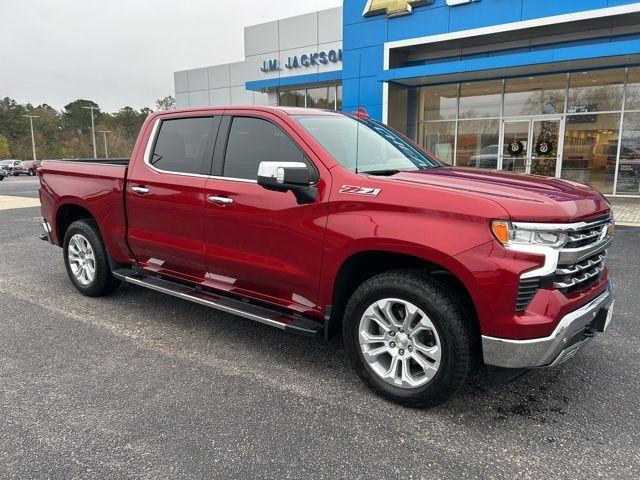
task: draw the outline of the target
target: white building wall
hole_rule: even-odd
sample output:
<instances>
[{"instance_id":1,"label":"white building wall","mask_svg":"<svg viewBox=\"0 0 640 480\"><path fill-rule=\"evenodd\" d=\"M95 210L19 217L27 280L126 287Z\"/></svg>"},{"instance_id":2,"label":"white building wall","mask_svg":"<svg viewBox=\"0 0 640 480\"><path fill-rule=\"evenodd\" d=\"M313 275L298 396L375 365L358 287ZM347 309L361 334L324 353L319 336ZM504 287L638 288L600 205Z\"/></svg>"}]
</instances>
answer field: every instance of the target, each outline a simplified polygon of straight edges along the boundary
<instances>
[{"instance_id":1,"label":"white building wall","mask_svg":"<svg viewBox=\"0 0 640 480\"><path fill-rule=\"evenodd\" d=\"M245 61L175 72L174 77L176 108L230 105L278 105L277 93L271 91L263 93L244 90L246 82L342 70L342 63L333 63L292 70L281 67L280 71L264 73L261 69L265 61L278 59L281 66L285 65L291 56L342 49L342 7L322 11L258 25L245 28Z\"/></svg>"}]
</instances>

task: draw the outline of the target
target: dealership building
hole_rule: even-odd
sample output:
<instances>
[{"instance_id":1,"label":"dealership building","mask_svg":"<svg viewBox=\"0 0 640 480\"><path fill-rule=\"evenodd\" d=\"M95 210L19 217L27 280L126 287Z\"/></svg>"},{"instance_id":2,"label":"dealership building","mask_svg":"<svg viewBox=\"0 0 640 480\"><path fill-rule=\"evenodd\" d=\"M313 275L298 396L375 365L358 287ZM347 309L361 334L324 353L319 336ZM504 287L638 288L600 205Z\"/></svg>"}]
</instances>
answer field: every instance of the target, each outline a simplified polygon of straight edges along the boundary
<instances>
[{"instance_id":1,"label":"dealership building","mask_svg":"<svg viewBox=\"0 0 640 480\"><path fill-rule=\"evenodd\" d=\"M589 184L609 195L640 197L640 2L625 0L344 0L344 6L245 28L245 58L237 63L209 66L175 73L176 106L180 108L225 105L273 105L331 109L353 112L362 107L373 117L405 133L446 162L459 166L549 175Z\"/></svg>"}]
</instances>

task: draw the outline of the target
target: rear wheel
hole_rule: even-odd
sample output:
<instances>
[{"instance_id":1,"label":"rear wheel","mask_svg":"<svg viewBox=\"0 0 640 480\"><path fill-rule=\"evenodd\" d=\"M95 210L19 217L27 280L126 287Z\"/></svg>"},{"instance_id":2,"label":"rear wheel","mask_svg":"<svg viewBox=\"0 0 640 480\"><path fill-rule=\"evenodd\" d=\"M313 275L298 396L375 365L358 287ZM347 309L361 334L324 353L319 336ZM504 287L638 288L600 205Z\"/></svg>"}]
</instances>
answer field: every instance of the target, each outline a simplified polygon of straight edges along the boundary
<instances>
[{"instance_id":1,"label":"rear wheel","mask_svg":"<svg viewBox=\"0 0 640 480\"><path fill-rule=\"evenodd\" d=\"M95 297L107 295L115 290L121 284L111 273L107 253L95 220L85 219L72 223L65 235L63 246L65 264L68 275L77 290L85 296Z\"/></svg>"},{"instance_id":2,"label":"rear wheel","mask_svg":"<svg viewBox=\"0 0 640 480\"><path fill-rule=\"evenodd\" d=\"M472 370L472 335L465 309L450 291L422 272L406 271L394 271L377 276L363 283L353 294L346 307L343 328L344 341L348 354L355 369L368 386L380 395L396 403L413 407L427 407L441 403L457 392L465 383Z\"/></svg>"}]
</instances>

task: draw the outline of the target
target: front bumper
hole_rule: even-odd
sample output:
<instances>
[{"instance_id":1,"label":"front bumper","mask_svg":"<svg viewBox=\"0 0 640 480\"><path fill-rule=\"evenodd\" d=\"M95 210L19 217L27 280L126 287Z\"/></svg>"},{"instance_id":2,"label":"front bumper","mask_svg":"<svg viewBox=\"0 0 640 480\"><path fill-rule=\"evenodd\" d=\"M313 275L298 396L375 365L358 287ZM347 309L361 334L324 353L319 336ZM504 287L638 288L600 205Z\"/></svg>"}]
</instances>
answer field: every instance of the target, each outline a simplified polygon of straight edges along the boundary
<instances>
[{"instance_id":1,"label":"front bumper","mask_svg":"<svg viewBox=\"0 0 640 480\"><path fill-rule=\"evenodd\" d=\"M482 336L484 362L488 365L504 368L514 368L521 369L526 368L553 367L571 358L598 333L604 332L607 328L612 317L615 302L610 284L607 290L589 303L563 317L552 334L548 337L525 340L516 340Z\"/></svg>"}]
</instances>

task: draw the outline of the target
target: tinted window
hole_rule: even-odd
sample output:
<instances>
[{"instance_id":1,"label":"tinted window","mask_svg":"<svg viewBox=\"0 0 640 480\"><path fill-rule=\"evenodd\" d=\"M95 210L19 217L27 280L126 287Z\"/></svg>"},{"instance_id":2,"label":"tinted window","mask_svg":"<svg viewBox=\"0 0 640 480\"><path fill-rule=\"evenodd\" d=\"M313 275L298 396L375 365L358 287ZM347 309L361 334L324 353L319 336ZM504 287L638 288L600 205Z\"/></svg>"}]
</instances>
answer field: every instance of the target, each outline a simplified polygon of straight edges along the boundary
<instances>
[{"instance_id":1,"label":"tinted window","mask_svg":"<svg viewBox=\"0 0 640 480\"><path fill-rule=\"evenodd\" d=\"M210 173L204 171L209 163L206 158L211 147L212 137L215 133L214 125L218 125L221 117L204 117L202 118L188 118L163 121L161 127L150 163L155 167L165 171L195 174Z\"/></svg>"},{"instance_id":2,"label":"tinted window","mask_svg":"<svg viewBox=\"0 0 640 480\"><path fill-rule=\"evenodd\" d=\"M255 118L237 117L233 121L229 135L225 159L223 176L227 177L256 180L259 163L265 161L296 162L304 162L308 164L302 152L282 130L268 121Z\"/></svg>"}]
</instances>

